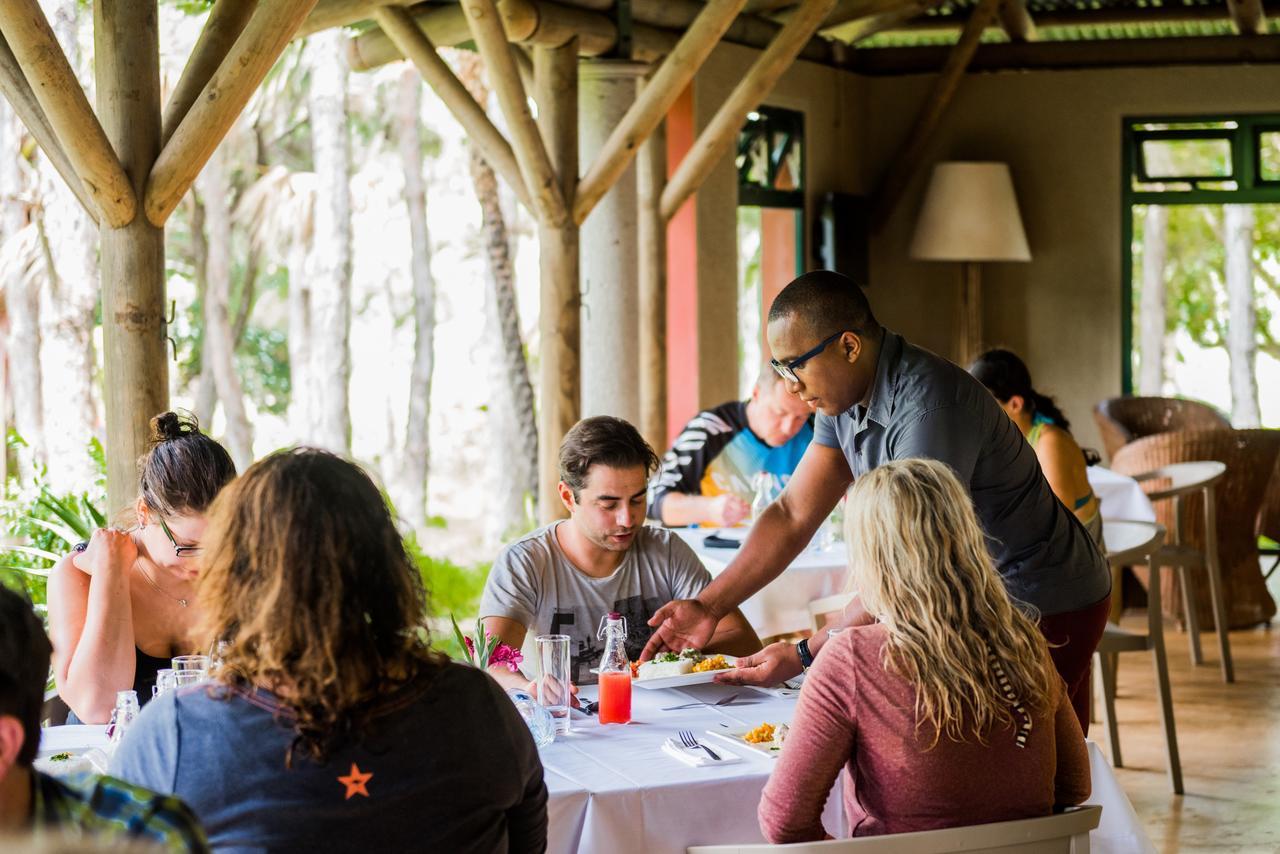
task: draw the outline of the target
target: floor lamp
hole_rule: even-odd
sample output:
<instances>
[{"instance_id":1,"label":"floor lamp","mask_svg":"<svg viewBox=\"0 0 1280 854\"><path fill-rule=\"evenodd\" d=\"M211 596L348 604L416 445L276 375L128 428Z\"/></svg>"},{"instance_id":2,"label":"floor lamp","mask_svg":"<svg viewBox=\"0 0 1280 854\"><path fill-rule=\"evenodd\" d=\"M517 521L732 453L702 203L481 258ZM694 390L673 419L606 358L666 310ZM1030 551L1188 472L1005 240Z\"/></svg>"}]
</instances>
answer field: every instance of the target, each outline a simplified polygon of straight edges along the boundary
<instances>
[{"instance_id":1,"label":"floor lamp","mask_svg":"<svg viewBox=\"0 0 1280 854\"><path fill-rule=\"evenodd\" d=\"M911 248L911 257L920 260L961 262L962 300L959 330L958 363L965 367L983 351L982 305L979 263L994 261L1030 261L1030 256L1008 165L995 162L943 162L935 165L917 224Z\"/></svg>"}]
</instances>

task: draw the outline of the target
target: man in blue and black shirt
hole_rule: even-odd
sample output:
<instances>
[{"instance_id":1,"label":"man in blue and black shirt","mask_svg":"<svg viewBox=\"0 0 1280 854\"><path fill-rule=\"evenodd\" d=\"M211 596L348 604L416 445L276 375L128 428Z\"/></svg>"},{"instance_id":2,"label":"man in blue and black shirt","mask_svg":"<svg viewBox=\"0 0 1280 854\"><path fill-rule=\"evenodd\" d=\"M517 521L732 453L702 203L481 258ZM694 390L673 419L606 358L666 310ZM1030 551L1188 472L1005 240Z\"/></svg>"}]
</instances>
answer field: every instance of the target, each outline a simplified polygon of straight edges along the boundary
<instances>
[{"instance_id":1,"label":"man in blue and black shirt","mask_svg":"<svg viewBox=\"0 0 1280 854\"><path fill-rule=\"evenodd\" d=\"M52 836L90 839L109 845L127 842L149 844L165 852L202 854L210 849L193 813L177 798L160 795L108 777L82 776L61 780L33 769L40 738L40 719L51 654L51 647L38 618L26 599L0 585L0 835L31 833L38 837Z\"/></svg>"},{"instance_id":2,"label":"man in blue and black shirt","mask_svg":"<svg viewBox=\"0 0 1280 854\"><path fill-rule=\"evenodd\" d=\"M699 413L685 425L650 484L649 517L673 527L696 524L731 527L743 521L749 514L758 474L764 471L776 476L780 486L785 484L802 457L813 434L808 406L788 392L775 371L767 365L754 386L750 399L730 401Z\"/></svg>"}]
</instances>

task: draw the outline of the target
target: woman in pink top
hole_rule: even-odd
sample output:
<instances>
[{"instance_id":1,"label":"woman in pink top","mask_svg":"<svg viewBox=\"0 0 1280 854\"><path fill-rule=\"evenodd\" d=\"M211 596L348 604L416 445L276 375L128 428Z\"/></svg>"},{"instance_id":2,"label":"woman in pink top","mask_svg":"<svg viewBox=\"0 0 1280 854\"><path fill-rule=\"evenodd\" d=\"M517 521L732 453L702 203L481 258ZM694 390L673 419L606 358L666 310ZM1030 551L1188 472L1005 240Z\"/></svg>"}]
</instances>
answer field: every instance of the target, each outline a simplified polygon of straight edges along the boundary
<instances>
[{"instance_id":1,"label":"woman in pink top","mask_svg":"<svg viewBox=\"0 0 1280 854\"><path fill-rule=\"evenodd\" d=\"M877 623L847 630L825 645L808 675L782 754L762 796L758 816L764 836L774 844L825 838L820 816L836 774L845 768L844 804L855 836L917 831L1043 816L1058 806L1080 804L1090 792L1089 760L1081 730L1036 624L1009 597L993 565L969 496L949 468L933 460L913 459L889 463L859 478L848 494L845 528L854 586Z\"/></svg>"}]
</instances>

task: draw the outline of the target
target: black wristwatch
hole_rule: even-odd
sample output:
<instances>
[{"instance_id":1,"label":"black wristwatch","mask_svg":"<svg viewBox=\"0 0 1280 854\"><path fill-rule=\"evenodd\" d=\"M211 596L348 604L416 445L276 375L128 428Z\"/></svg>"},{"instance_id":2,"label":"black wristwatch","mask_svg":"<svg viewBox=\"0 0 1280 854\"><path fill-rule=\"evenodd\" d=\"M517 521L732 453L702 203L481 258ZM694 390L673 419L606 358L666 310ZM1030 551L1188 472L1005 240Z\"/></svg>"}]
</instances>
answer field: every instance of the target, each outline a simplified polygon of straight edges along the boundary
<instances>
[{"instance_id":1,"label":"black wristwatch","mask_svg":"<svg viewBox=\"0 0 1280 854\"><path fill-rule=\"evenodd\" d=\"M806 671L813 665L814 657L810 650L807 638L799 641L796 646L802 668Z\"/></svg>"}]
</instances>

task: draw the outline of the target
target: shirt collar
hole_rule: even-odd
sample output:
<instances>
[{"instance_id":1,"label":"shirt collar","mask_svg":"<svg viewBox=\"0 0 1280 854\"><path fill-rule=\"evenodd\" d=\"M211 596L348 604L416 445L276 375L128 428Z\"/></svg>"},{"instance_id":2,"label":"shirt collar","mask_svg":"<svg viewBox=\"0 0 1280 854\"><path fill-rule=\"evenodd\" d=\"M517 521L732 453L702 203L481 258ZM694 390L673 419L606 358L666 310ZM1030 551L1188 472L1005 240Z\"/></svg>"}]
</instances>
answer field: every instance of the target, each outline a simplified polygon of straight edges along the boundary
<instances>
[{"instance_id":1,"label":"shirt collar","mask_svg":"<svg viewBox=\"0 0 1280 854\"><path fill-rule=\"evenodd\" d=\"M892 403L893 381L896 367L902 353L902 337L884 328L882 341L869 401L865 407L861 404L855 404L852 411L856 423L861 427L869 420L883 427L888 423Z\"/></svg>"}]
</instances>

